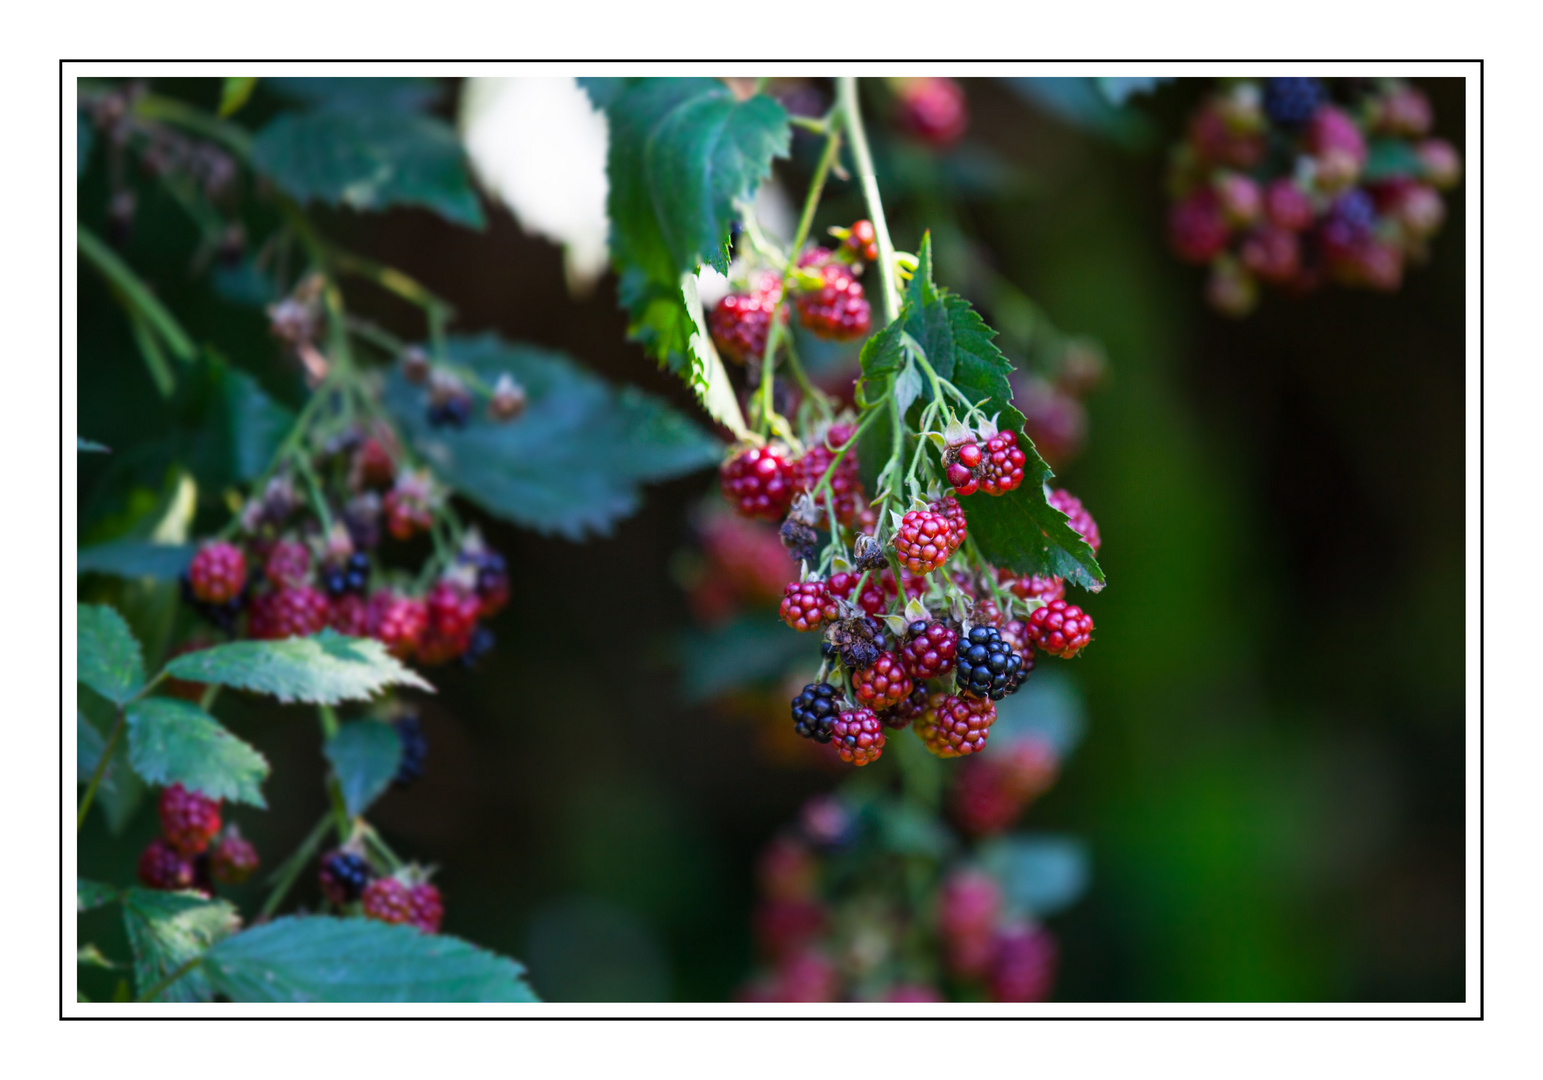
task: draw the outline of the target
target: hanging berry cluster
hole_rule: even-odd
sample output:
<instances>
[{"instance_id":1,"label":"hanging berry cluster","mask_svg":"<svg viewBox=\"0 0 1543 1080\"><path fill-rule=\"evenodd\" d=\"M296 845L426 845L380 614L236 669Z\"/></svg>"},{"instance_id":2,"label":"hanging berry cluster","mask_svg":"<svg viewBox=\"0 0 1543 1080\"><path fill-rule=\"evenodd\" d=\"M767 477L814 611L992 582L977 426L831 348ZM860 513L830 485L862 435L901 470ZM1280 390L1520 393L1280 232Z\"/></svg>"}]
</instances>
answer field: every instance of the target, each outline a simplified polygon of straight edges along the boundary
<instances>
[{"instance_id":1,"label":"hanging berry cluster","mask_svg":"<svg viewBox=\"0 0 1543 1080\"><path fill-rule=\"evenodd\" d=\"M194 890L213 897L215 883L234 886L245 882L260 865L257 851L234 824L222 828L221 802L175 784L163 790L158 804L161 834L144 849L138 863L138 879L148 888L173 891Z\"/></svg>"},{"instance_id":2,"label":"hanging berry cluster","mask_svg":"<svg viewBox=\"0 0 1543 1080\"><path fill-rule=\"evenodd\" d=\"M1233 81L1205 101L1191 119L1186 140L1175 149L1170 175L1169 241L1181 260L1210 266L1205 297L1224 314L1243 316L1257 304L1259 284L1300 295L1328 283L1387 291L1399 288L1406 265L1423 263L1446 214L1441 192L1454 188L1461 174L1460 156L1450 142L1432 136L1433 112L1423 92L1401 80L1271 78Z\"/></svg>"},{"instance_id":3,"label":"hanging berry cluster","mask_svg":"<svg viewBox=\"0 0 1543 1080\"><path fill-rule=\"evenodd\" d=\"M923 410L910 462L894 460L881 476L882 490L870 501L859 478L856 439L864 420L845 414L831 417L828 403L811 388L797 413L810 421L801 436L790 429L782 439L748 442L731 450L720 467L721 492L742 516L780 522L782 542L804 570L784 587L779 613L790 629L823 634L821 674L792 701L792 716L798 735L832 746L842 759L860 767L880 758L890 731L911 726L928 750L943 758L982 751L995 718L995 702L1019 689L1033 669L1037 651L1070 659L1091 640L1092 618L1067 600L1061 578L1018 575L992 566L972 548L959 496L1003 496L1023 484L1026 456L1015 432L1001 430L956 389L938 379L934 400ZM1101 542L1097 525L1078 499L1062 489L1048 497L1096 552ZM838 230L846 260L817 248L822 266L858 266L873 227L860 221L848 230ZM743 293L726 296L714 313L719 325L751 307ZM830 336L845 332L805 321ZM845 291L862 299L855 280Z\"/></svg>"},{"instance_id":4,"label":"hanging berry cluster","mask_svg":"<svg viewBox=\"0 0 1543 1080\"><path fill-rule=\"evenodd\" d=\"M796 824L771 840L756 867L759 898L752 920L762 971L740 991L741 1000L773 1002L992 1000L1002 1002L1046 1001L1052 989L1057 965L1057 943L1032 912L1014 898L992 862L990 845L1054 782L1060 764L1055 749L1042 738L1019 734L989 757L972 759L951 773L946 799L952 826L937 823L947 844L932 854L898 853L887 844L883 818L895 814L895 806L858 795L817 797L806 804ZM908 865L912 887L899 889L884 884Z\"/></svg>"}]
</instances>

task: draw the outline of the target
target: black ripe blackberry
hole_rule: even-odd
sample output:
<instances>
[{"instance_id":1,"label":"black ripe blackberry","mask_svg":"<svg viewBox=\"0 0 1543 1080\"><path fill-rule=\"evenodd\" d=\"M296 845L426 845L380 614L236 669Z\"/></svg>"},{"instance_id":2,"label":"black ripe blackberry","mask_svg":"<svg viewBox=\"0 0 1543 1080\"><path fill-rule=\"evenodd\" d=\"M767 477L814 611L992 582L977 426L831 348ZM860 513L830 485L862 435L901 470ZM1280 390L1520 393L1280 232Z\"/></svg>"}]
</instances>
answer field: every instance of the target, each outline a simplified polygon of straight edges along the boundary
<instances>
[{"instance_id":1,"label":"black ripe blackberry","mask_svg":"<svg viewBox=\"0 0 1543 1080\"><path fill-rule=\"evenodd\" d=\"M840 710L836 687L827 683L809 684L793 699L791 709L795 732L802 737L809 738L821 743L830 743L832 736L833 724Z\"/></svg>"},{"instance_id":2,"label":"black ripe blackberry","mask_svg":"<svg viewBox=\"0 0 1543 1080\"><path fill-rule=\"evenodd\" d=\"M485 626L477 625L472 632L469 642L459 658L460 665L469 669L475 668L479 661L493 649L496 643L495 634Z\"/></svg>"},{"instance_id":3,"label":"black ripe blackberry","mask_svg":"<svg viewBox=\"0 0 1543 1080\"><path fill-rule=\"evenodd\" d=\"M362 552L355 552L345 561L327 566L322 575L324 586L329 595L336 597L350 594L361 595L367 591L370 567L368 556Z\"/></svg>"},{"instance_id":4,"label":"black ripe blackberry","mask_svg":"<svg viewBox=\"0 0 1543 1080\"><path fill-rule=\"evenodd\" d=\"M1265 80L1263 107L1269 120L1279 126L1293 129L1303 127L1328 97L1321 81L1315 78L1299 78L1269 78Z\"/></svg>"},{"instance_id":5,"label":"black ripe blackberry","mask_svg":"<svg viewBox=\"0 0 1543 1080\"><path fill-rule=\"evenodd\" d=\"M185 572L180 579L181 594L184 600L196 614L217 628L228 633L232 632L244 606L251 583L242 593L223 603L216 603L200 600L195 596L189 575Z\"/></svg>"},{"instance_id":6,"label":"black ripe blackberry","mask_svg":"<svg viewBox=\"0 0 1543 1080\"><path fill-rule=\"evenodd\" d=\"M396 787L407 787L422 777L425 771L428 744L417 716L408 715L392 722L402 744L402 751L397 772L393 780Z\"/></svg>"},{"instance_id":7,"label":"black ripe blackberry","mask_svg":"<svg viewBox=\"0 0 1543 1080\"><path fill-rule=\"evenodd\" d=\"M472 402L469 397L454 395L437 404L431 404L427 413L427 419L430 426L436 428L447 427L464 428L469 420Z\"/></svg>"},{"instance_id":8,"label":"black ripe blackberry","mask_svg":"<svg viewBox=\"0 0 1543 1080\"><path fill-rule=\"evenodd\" d=\"M364 857L354 853L335 849L321 858L319 877L322 890L330 901L339 907L357 900L374 875Z\"/></svg>"},{"instance_id":9,"label":"black ripe blackberry","mask_svg":"<svg viewBox=\"0 0 1543 1080\"><path fill-rule=\"evenodd\" d=\"M971 629L958 648L956 676L957 685L961 691L979 697L987 697L995 701L1016 690L1021 683L1022 658L1003 641L996 627L978 626Z\"/></svg>"}]
</instances>

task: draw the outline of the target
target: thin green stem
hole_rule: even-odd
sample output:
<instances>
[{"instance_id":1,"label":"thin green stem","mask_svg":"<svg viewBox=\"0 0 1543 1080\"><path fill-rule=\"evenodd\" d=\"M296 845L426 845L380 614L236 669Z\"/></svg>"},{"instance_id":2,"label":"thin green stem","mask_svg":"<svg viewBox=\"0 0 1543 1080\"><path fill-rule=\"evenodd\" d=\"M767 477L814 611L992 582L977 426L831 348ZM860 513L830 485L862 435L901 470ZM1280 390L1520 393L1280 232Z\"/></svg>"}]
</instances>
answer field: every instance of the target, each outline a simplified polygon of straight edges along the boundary
<instances>
[{"instance_id":1,"label":"thin green stem","mask_svg":"<svg viewBox=\"0 0 1543 1080\"><path fill-rule=\"evenodd\" d=\"M329 536L332 530L331 516L319 480L306 454L295 454L293 458L297 469L305 483L310 501L318 517L324 537Z\"/></svg>"},{"instance_id":2,"label":"thin green stem","mask_svg":"<svg viewBox=\"0 0 1543 1080\"><path fill-rule=\"evenodd\" d=\"M123 301L147 321L179 360L190 362L197 356L196 346L171 313L122 259L103 242L83 226L77 225L77 250L116 290Z\"/></svg>"},{"instance_id":3,"label":"thin green stem","mask_svg":"<svg viewBox=\"0 0 1543 1080\"><path fill-rule=\"evenodd\" d=\"M154 1001L165 990L198 967L204 962L205 954L200 954L184 963L153 984L136 999L136 1003L146 1003Z\"/></svg>"},{"instance_id":4,"label":"thin green stem","mask_svg":"<svg viewBox=\"0 0 1543 1080\"><path fill-rule=\"evenodd\" d=\"M77 833L81 829L95 795L107 770L126 725L126 710L121 707L117 711L115 721L107 742L80 801L77 816Z\"/></svg>"},{"instance_id":5,"label":"thin green stem","mask_svg":"<svg viewBox=\"0 0 1543 1080\"><path fill-rule=\"evenodd\" d=\"M899 293L896 284L895 249L889 233L877 182L876 173L861 117L856 78L848 76L837 79L837 99L845 128L849 134L855 164L879 250L880 283L887 323L895 321L900 315Z\"/></svg>"},{"instance_id":6,"label":"thin green stem","mask_svg":"<svg viewBox=\"0 0 1543 1080\"><path fill-rule=\"evenodd\" d=\"M275 913L299 875L321 844L333 822L331 811L323 815L311 832L270 878L268 883L274 886L258 915L258 921L269 919Z\"/></svg>"},{"instance_id":7,"label":"thin green stem","mask_svg":"<svg viewBox=\"0 0 1543 1080\"><path fill-rule=\"evenodd\" d=\"M796 232L783 269L782 289L771 316L770 329L762 362L759 409L758 430L765 432L771 424L774 412L773 393L776 352L786 332L782 312L791 288L800 251L809 236L826 180L840 149L840 126L834 119L826 134L826 143L810 183Z\"/></svg>"},{"instance_id":8,"label":"thin green stem","mask_svg":"<svg viewBox=\"0 0 1543 1080\"><path fill-rule=\"evenodd\" d=\"M340 843L347 843L354 831L354 823L346 804L340 783L335 774L329 774L326 783L327 792L332 809L332 815ZM339 733L340 727L336 712L332 706L323 704L318 706L318 716L324 740L329 741Z\"/></svg>"}]
</instances>

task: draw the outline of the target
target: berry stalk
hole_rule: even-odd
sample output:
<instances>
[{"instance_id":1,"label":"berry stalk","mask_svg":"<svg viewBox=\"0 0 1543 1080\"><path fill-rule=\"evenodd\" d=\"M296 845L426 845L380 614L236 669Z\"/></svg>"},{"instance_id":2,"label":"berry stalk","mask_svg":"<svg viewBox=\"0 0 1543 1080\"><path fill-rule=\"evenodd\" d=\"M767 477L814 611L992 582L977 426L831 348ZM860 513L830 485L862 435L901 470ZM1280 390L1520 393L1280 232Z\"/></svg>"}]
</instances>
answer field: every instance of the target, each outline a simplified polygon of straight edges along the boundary
<instances>
[{"instance_id":1,"label":"berry stalk","mask_svg":"<svg viewBox=\"0 0 1543 1080\"><path fill-rule=\"evenodd\" d=\"M837 99L844 123L850 135L853 156L879 249L878 265L886 322L894 322L900 314L899 294L895 284L895 249L889 233L878 188L876 173L861 116L855 76L837 79Z\"/></svg>"}]
</instances>

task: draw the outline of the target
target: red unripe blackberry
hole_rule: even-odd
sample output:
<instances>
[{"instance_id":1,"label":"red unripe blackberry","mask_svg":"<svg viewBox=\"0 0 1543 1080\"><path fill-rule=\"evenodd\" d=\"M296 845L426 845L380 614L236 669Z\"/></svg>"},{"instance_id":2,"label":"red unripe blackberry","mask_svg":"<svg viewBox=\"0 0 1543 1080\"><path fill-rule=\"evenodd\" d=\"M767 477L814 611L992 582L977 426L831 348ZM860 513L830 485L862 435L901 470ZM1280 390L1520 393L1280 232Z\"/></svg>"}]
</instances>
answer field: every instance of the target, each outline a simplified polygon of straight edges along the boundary
<instances>
[{"instance_id":1,"label":"red unripe blackberry","mask_svg":"<svg viewBox=\"0 0 1543 1080\"><path fill-rule=\"evenodd\" d=\"M1234 122L1216 102L1209 102L1196 113L1189 126L1188 135L1189 144L1199 158L1206 162L1241 169L1250 169L1259 162L1265 152L1265 140L1259 132L1257 124L1243 125Z\"/></svg>"},{"instance_id":2,"label":"red unripe blackberry","mask_svg":"<svg viewBox=\"0 0 1543 1080\"><path fill-rule=\"evenodd\" d=\"M935 148L946 148L959 140L968 126L969 114L963 87L952 79L939 77L911 77L891 81L899 100L897 118L904 129Z\"/></svg>"},{"instance_id":3,"label":"red unripe blackberry","mask_svg":"<svg viewBox=\"0 0 1543 1080\"><path fill-rule=\"evenodd\" d=\"M900 659L893 652L883 651L872 664L852 674L851 681L854 695L860 704L876 711L898 706L909 697L913 689L913 684Z\"/></svg>"},{"instance_id":4,"label":"red unripe blackberry","mask_svg":"<svg viewBox=\"0 0 1543 1080\"><path fill-rule=\"evenodd\" d=\"M226 541L215 541L203 545L194 556L188 568L188 580L193 597L200 602L211 604L224 604L240 596L246 582L246 559L241 549Z\"/></svg>"},{"instance_id":5,"label":"red unripe blackberry","mask_svg":"<svg viewBox=\"0 0 1543 1080\"><path fill-rule=\"evenodd\" d=\"M1093 620L1077 606L1067 604L1066 600L1056 600L1028 614L1028 628L1038 649L1063 658L1073 657L1090 642L1093 628Z\"/></svg>"},{"instance_id":6,"label":"red unripe blackberry","mask_svg":"<svg viewBox=\"0 0 1543 1080\"><path fill-rule=\"evenodd\" d=\"M855 430L851 424L836 424L831 426L824 440L813 445L792 463L792 484L794 493L812 492L830 468L836 452L851 438ZM836 518L842 525L850 525L864 500L859 474L859 464L855 447L846 452L831 474L829 489ZM827 496L823 490L815 501L823 523Z\"/></svg>"},{"instance_id":7,"label":"red unripe blackberry","mask_svg":"<svg viewBox=\"0 0 1543 1080\"><path fill-rule=\"evenodd\" d=\"M840 989L839 973L831 961L815 953L801 953L786 960L779 966L771 991L771 1001L810 1003L837 1001Z\"/></svg>"},{"instance_id":8,"label":"red unripe blackberry","mask_svg":"<svg viewBox=\"0 0 1543 1080\"><path fill-rule=\"evenodd\" d=\"M825 622L834 621L838 616L837 604L823 580L810 580L802 582L790 582L785 586L784 595L779 608L780 617L790 627L801 632L815 631L820 629Z\"/></svg>"},{"instance_id":9,"label":"red unripe blackberry","mask_svg":"<svg viewBox=\"0 0 1543 1080\"><path fill-rule=\"evenodd\" d=\"M329 625L338 633L354 637L362 637L369 636L369 619L368 604L363 597L351 593L333 599L330 604Z\"/></svg>"},{"instance_id":10,"label":"red unripe blackberry","mask_svg":"<svg viewBox=\"0 0 1543 1080\"><path fill-rule=\"evenodd\" d=\"M163 790L159 802L159 815L163 836L177 851L189 857L203 852L221 826L220 806L221 802L185 788L182 784L176 783Z\"/></svg>"},{"instance_id":11,"label":"red unripe blackberry","mask_svg":"<svg viewBox=\"0 0 1543 1080\"><path fill-rule=\"evenodd\" d=\"M310 577L311 555L309 548L305 544L291 540L279 540L272 545L263 562L264 576L273 588L300 586L307 583Z\"/></svg>"},{"instance_id":12,"label":"red unripe blackberry","mask_svg":"<svg viewBox=\"0 0 1543 1080\"><path fill-rule=\"evenodd\" d=\"M1419 240L1431 237L1438 231L1445 217L1445 204L1433 187L1422 184L1409 184L1400 192L1392 207L1392 215L1402 228L1406 236Z\"/></svg>"},{"instance_id":13,"label":"red unripe blackberry","mask_svg":"<svg viewBox=\"0 0 1543 1080\"><path fill-rule=\"evenodd\" d=\"M944 496L929 505L928 510L943 517L949 526L951 550L957 550L963 543L967 534L967 520L962 505L953 496ZM925 591L925 583L923 583L919 591Z\"/></svg>"},{"instance_id":14,"label":"red unripe blackberry","mask_svg":"<svg viewBox=\"0 0 1543 1080\"><path fill-rule=\"evenodd\" d=\"M392 488L384 497L383 508L386 518L388 532L396 539L406 541L421 532L426 532L432 527L433 519L432 513L425 503L398 488Z\"/></svg>"},{"instance_id":15,"label":"red unripe blackberry","mask_svg":"<svg viewBox=\"0 0 1543 1080\"><path fill-rule=\"evenodd\" d=\"M1100 549L1101 539L1097 525L1090 513L1086 510L1081 501L1065 489L1053 489L1048 498L1049 504L1067 516L1069 525L1085 540L1095 553Z\"/></svg>"},{"instance_id":16,"label":"red unripe blackberry","mask_svg":"<svg viewBox=\"0 0 1543 1080\"><path fill-rule=\"evenodd\" d=\"M294 637L304 637L317 633L328 625L330 617L330 601L322 591L307 585L284 587L254 597L251 605L249 625L249 633L252 638L262 640L278 640Z\"/></svg>"},{"instance_id":17,"label":"red unripe blackberry","mask_svg":"<svg viewBox=\"0 0 1543 1080\"><path fill-rule=\"evenodd\" d=\"M720 468L720 485L724 498L743 516L776 520L785 515L791 503L794 492L791 466L783 447L774 444L761 447L746 447L725 460Z\"/></svg>"},{"instance_id":18,"label":"red unripe blackberry","mask_svg":"<svg viewBox=\"0 0 1543 1080\"><path fill-rule=\"evenodd\" d=\"M1264 198L1265 215L1270 223L1280 228L1295 232L1303 231L1311 225L1315 216L1311 200L1307 193L1290 178L1281 178L1273 181L1266 188Z\"/></svg>"},{"instance_id":19,"label":"red unripe blackberry","mask_svg":"<svg viewBox=\"0 0 1543 1080\"><path fill-rule=\"evenodd\" d=\"M1020 927L1004 931L997 937L989 981L992 998L999 1002L1037 1002L1047 1000L1053 985L1057 964L1058 950L1054 939L1042 928Z\"/></svg>"},{"instance_id":20,"label":"red unripe blackberry","mask_svg":"<svg viewBox=\"0 0 1543 1080\"><path fill-rule=\"evenodd\" d=\"M772 900L801 900L811 898L815 894L819 865L807 845L791 837L781 836L774 839L763 851L757 861L756 870L757 881L763 893Z\"/></svg>"},{"instance_id":21,"label":"red unripe blackberry","mask_svg":"<svg viewBox=\"0 0 1543 1080\"><path fill-rule=\"evenodd\" d=\"M209 856L210 868L215 880L227 885L237 885L246 881L259 866L259 858L255 847L242 836L233 832L221 838L214 847Z\"/></svg>"},{"instance_id":22,"label":"red unripe blackberry","mask_svg":"<svg viewBox=\"0 0 1543 1080\"><path fill-rule=\"evenodd\" d=\"M861 285L847 265L833 262L818 268L824 282L819 288L800 291L794 296L801 324L821 338L839 341L853 340L867 335L871 325L871 308Z\"/></svg>"},{"instance_id":23,"label":"red unripe blackberry","mask_svg":"<svg viewBox=\"0 0 1543 1080\"><path fill-rule=\"evenodd\" d=\"M1030 378L1023 381L1017 403L1024 414L1024 431L1045 461L1055 467L1070 461L1081 452L1087 440L1088 426L1087 410L1080 401L1063 387L1050 384L1042 379Z\"/></svg>"},{"instance_id":24,"label":"red unripe blackberry","mask_svg":"<svg viewBox=\"0 0 1543 1080\"><path fill-rule=\"evenodd\" d=\"M1199 264L1208 263L1227 247L1229 231L1220 203L1214 191L1204 187L1172 206L1168 222L1170 243L1178 257L1186 261Z\"/></svg>"},{"instance_id":25,"label":"red unripe blackberry","mask_svg":"<svg viewBox=\"0 0 1543 1080\"><path fill-rule=\"evenodd\" d=\"M754 934L761 953L770 960L776 961L805 948L822 932L825 926L825 911L821 905L806 899L770 899L757 905L753 917Z\"/></svg>"},{"instance_id":26,"label":"red unripe blackberry","mask_svg":"<svg viewBox=\"0 0 1543 1080\"><path fill-rule=\"evenodd\" d=\"M319 880L322 891L329 901L339 907L358 900L373 877L373 872L362 855L342 850L333 850L320 859Z\"/></svg>"},{"instance_id":27,"label":"red unripe blackberry","mask_svg":"<svg viewBox=\"0 0 1543 1080\"><path fill-rule=\"evenodd\" d=\"M194 871L191 859L180 852L163 838L157 837L143 851L137 864L137 875L140 882L148 888L173 891L191 889L194 883Z\"/></svg>"},{"instance_id":28,"label":"red unripe blackberry","mask_svg":"<svg viewBox=\"0 0 1543 1080\"><path fill-rule=\"evenodd\" d=\"M368 606L368 635L384 644L390 653L400 659L410 658L416 651L428 624L427 608L423 600L399 595L387 590L379 590L371 596Z\"/></svg>"},{"instance_id":29,"label":"red unripe blackberry","mask_svg":"<svg viewBox=\"0 0 1543 1080\"><path fill-rule=\"evenodd\" d=\"M870 220L862 219L853 224L844 242L844 247L856 257L869 262L877 261L879 254L875 229Z\"/></svg>"},{"instance_id":30,"label":"red unripe blackberry","mask_svg":"<svg viewBox=\"0 0 1543 1080\"><path fill-rule=\"evenodd\" d=\"M1007 569L1000 569L998 573L998 582L1020 599L1036 599L1047 601L1064 598L1065 593L1065 584L1063 579L1056 577L1039 575L1021 576Z\"/></svg>"},{"instance_id":31,"label":"red unripe blackberry","mask_svg":"<svg viewBox=\"0 0 1543 1080\"><path fill-rule=\"evenodd\" d=\"M370 882L364 889L360 898L363 911L367 917L391 924L409 923L414 913L408 887L395 877L382 877Z\"/></svg>"},{"instance_id":32,"label":"red unripe blackberry","mask_svg":"<svg viewBox=\"0 0 1543 1080\"><path fill-rule=\"evenodd\" d=\"M1025 680L1035 667L1035 653L1033 640L1025 620L1017 619L1002 621L997 628L1003 642L1020 657L1020 666L1018 676L1020 683Z\"/></svg>"},{"instance_id":33,"label":"red unripe blackberry","mask_svg":"<svg viewBox=\"0 0 1543 1080\"><path fill-rule=\"evenodd\" d=\"M965 496L975 493L979 487L979 475L983 457L981 447L973 440L947 445L942 458L948 483L954 488L957 496Z\"/></svg>"},{"instance_id":34,"label":"red unripe blackberry","mask_svg":"<svg viewBox=\"0 0 1543 1080\"><path fill-rule=\"evenodd\" d=\"M1333 106L1325 106L1316 113L1308 126L1304 141L1315 160L1315 185L1323 191L1334 192L1342 190L1355 182L1366 164L1367 148L1360 129L1348 115Z\"/></svg>"},{"instance_id":35,"label":"red unripe blackberry","mask_svg":"<svg viewBox=\"0 0 1543 1080\"><path fill-rule=\"evenodd\" d=\"M953 871L944 882L937 895L936 922L949 968L957 974L967 976L982 974L992 961L995 929L1002 905L1001 889L995 879L981 871L965 869Z\"/></svg>"},{"instance_id":36,"label":"red unripe blackberry","mask_svg":"<svg viewBox=\"0 0 1543 1080\"><path fill-rule=\"evenodd\" d=\"M996 718L995 704L988 698L964 696L935 691L930 697L925 712L915 723L915 730L928 750L938 757L949 758L978 752L984 748L990 728Z\"/></svg>"},{"instance_id":37,"label":"red unripe blackberry","mask_svg":"<svg viewBox=\"0 0 1543 1080\"><path fill-rule=\"evenodd\" d=\"M395 461L380 439L368 437L361 444L355 455L354 468L360 486L371 488L385 488L390 486L394 479L396 470Z\"/></svg>"},{"instance_id":38,"label":"red unripe blackberry","mask_svg":"<svg viewBox=\"0 0 1543 1080\"><path fill-rule=\"evenodd\" d=\"M743 364L753 358L758 360L764 356L773 313L781 296L781 279L773 272L762 272L751 291L730 293L715 306L708 319L709 331L719 351L732 361Z\"/></svg>"},{"instance_id":39,"label":"red unripe blackberry","mask_svg":"<svg viewBox=\"0 0 1543 1080\"><path fill-rule=\"evenodd\" d=\"M408 889L409 914L407 922L423 932L431 934L439 932L444 916L444 908L441 893L436 886L428 882L419 882Z\"/></svg>"},{"instance_id":40,"label":"red unripe blackberry","mask_svg":"<svg viewBox=\"0 0 1543 1080\"><path fill-rule=\"evenodd\" d=\"M1433 123L1433 112L1428 98L1419 90L1407 84L1395 87L1378 102L1375 111L1375 126L1384 133L1411 138L1418 138L1428 133Z\"/></svg>"},{"instance_id":41,"label":"red unripe blackberry","mask_svg":"<svg viewBox=\"0 0 1543 1080\"><path fill-rule=\"evenodd\" d=\"M1254 223L1262 213L1262 194L1258 185L1251 177L1237 173L1225 173L1214 179L1213 186L1223 216L1232 227L1245 227Z\"/></svg>"},{"instance_id":42,"label":"red unripe blackberry","mask_svg":"<svg viewBox=\"0 0 1543 1080\"><path fill-rule=\"evenodd\" d=\"M476 631L480 602L476 594L453 581L441 580L432 587L425 601L427 623L417 649L419 663L430 666L446 663L465 653Z\"/></svg>"},{"instance_id":43,"label":"red unripe blackberry","mask_svg":"<svg viewBox=\"0 0 1543 1080\"><path fill-rule=\"evenodd\" d=\"M1440 190L1447 190L1456 186L1461 176L1461 157L1451 143L1443 139L1428 139L1419 143L1415 149L1420 162L1423 177Z\"/></svg>"},{"instance_id":44,"label":"red unripe blackberry","mask_svg":"<svg viewBox=\"0 0 1543 1080\"><path fill-rule=\"evenodd\" d=\"M841 712L832 726L832 745L843 760L859 767L878 760L886 743L883 724L871 709L858 708Z\"/></svg>"},{"instance_id":45,"label":"red unripe blackberry","mask_svg":"<svg viewBox=\"0 0 1543 1080\"><path fill-rule=\"evenodd\" d=\"M913 622L909 628L909 639L900 651L900 658L908 674L917 682L944 676L954 671L959 637L957 631L940 620Z\"/></svg>"},{"instance_id":46,"label":"red unripe blackberry","mask_svg":"<svg viewBox=\"0 0 1543 1080\"><path fill-rule=\"evenodd\" d=\"M975 493L979 487L978 478L973 471L959 462L945 466L946 477L948 482L958 496L966 496Z\"/></svg>"},{"instance_id":47,"label":"red unripe blackberry","mask_svg":"<svg viewBox=\"0 0 1543 1080\"><path fill-rule=\"evenodd\" d=\"M1018 447L1016 432L1009 430L999 432L988 439L985 446L985 459L983 463L980 484L981 491L989 495L998 496L1016 489L1022 482L1027 455Z\"/></svg>"},{"instance_id":48,"label":"red unripe blackberry","mask_svg":"<svg viewBox=\"0 0 1543 1080\"><path fill-rule=\"evenodd\" d=\"M912 510L905 513L892 541L893 547L903 566L918 575L929 573L944 564L957 548L953 526L947 518L927 510Z\"/></svg>"},{"instance_id":49,"label":"red unripe blackberry","mask_svg":"<svg viewBox=\"0 0 1543 1080\"><path fill-rule=\"evenodd\" d=\"M1300 268L1300 244L1296 233L1278 226L1266 225L1251 232L1243 240L1239 250L1239 255L1244 266L1261 280L1276 284L1284 284L1294 279Z\"/></svg>"}]
</instances>

